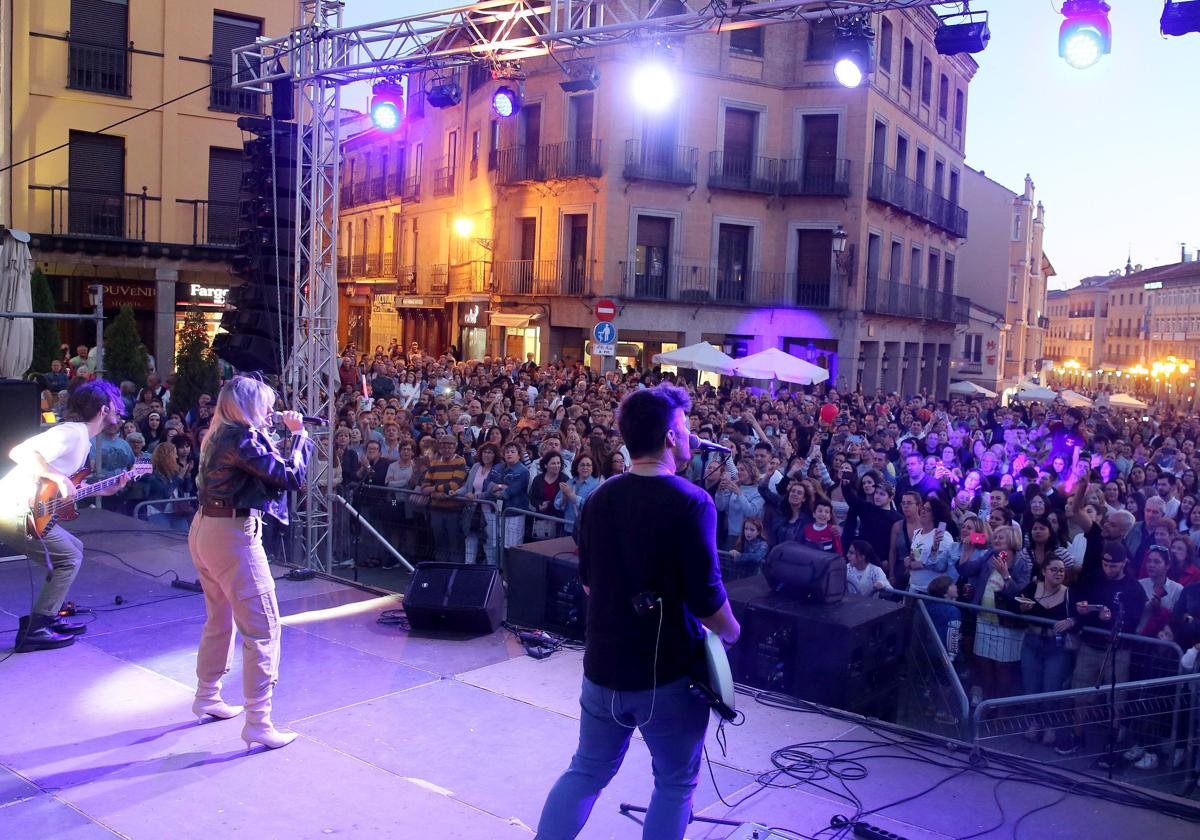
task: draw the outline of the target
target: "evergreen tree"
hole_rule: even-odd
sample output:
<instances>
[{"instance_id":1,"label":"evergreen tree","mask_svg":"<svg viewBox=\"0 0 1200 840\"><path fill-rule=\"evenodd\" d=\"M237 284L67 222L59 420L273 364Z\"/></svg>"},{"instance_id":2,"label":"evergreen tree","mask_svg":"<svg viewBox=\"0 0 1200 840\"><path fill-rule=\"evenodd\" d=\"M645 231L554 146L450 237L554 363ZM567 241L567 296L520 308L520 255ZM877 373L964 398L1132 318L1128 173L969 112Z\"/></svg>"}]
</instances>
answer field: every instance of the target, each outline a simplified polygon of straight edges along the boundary
<instances>
[{"instance_id":1,"label":"evergreen tree","mask_svg":"<svg viewBox=\"0 0 1200 840\"><path fill-rule=\"evenodd\" d=\"M50 371L52 361L61 357L61 342L57 322L49 319L34 319L33 354L30 371L36 373L45 373ZM32 311L40 313L56 313L56 305L46 277L38 267L32 271L31 281Z\"/></svg>"},{"instance_id":2,"label":"evergreen tree","mask_svg":"<svg viewBox=\"0 0 1200 840\"><path fill-rule=\"evenodd\" d=\"M129 380L140 386L145 384L148 372L148 352L139 337L131 305L123 305L117 317L106 327L104 334L104 348L100 361L104 369L104 378L118 384L125 380Z\"/></svg>"},{"instance_id":3,"label":"evergreen tree","mask_svg":"<svg viewBox=\"0 0 1200 840\"><path fill-rule=\"evenodd\" d=\"M187 314L178 335L178 350L176 358L176 377L171 399L172 410L186 412L191 410L196 404L200 395L206 393L215 397L219 386L219 362L210 347L204 316L201 312L195 311Z\"/></svg>"}]
</instances>

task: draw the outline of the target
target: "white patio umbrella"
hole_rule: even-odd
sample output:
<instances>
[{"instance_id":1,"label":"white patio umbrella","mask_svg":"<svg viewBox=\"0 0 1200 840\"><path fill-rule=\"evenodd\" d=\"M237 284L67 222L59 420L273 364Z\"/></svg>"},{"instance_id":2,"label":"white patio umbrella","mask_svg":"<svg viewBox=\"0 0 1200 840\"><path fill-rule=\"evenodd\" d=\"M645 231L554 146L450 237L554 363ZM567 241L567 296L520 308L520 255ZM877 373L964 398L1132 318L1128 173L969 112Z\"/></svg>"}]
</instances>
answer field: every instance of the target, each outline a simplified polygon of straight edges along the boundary
<instances>
[{"instance_id":1,"label":"white patio umbrella","mask_svg":"<svg viewBox=\"0 0 1200 840\"><path fill-rule=\"evenodd\" d=\"M0 249L0 312L29 312L32 308L30 277L32 269L32 262L28 246L29 236L22 231L9 230L0 234L3 239ZM32 362L33 350L33 320L28 318L0 318L0 377L11 378L22 378Z\"/></svg>"},{"instance_id":2,"label":"white patio umbrella","mask_svg":"<svg viewBox=\"0 0 1200 840\"><path fill-rule=\"evenodd\" d=\"M993 398L998 397L997 393L979 385L973 382L964 380L953 383L949 386L948 391L952 394L964 396L979 396Z\"/></svg>"},{"instance_id":3,"label":"white patio umbrella","mask_svg":"<svg viewBox=\"0 0 1200 840\"><path fill-rule=\"evenodd\" d=\"M808 385L823 382L829 378L829 372L825 369L784 352L776 348L769 348L758 353L734 361L734 372L738 375L749 379L764 380L778 380L795 384Z\"/></svg>"},{"instance_id":4,"label":"white patio umbrella","mask_svg":"<svg viewBox=\"0 0 1200 840\"><path fill-rule=\"evenodd\" d=\"M730 375L734 373L734 360L715 346L703 341L696 344L663 353L656 354L652 358L653 363Z\"/></svg>"},{"instance_id":5,"label":"white patio umbrella","mask_svg":"<svg viewBox=\"0 0 1200 840\"><path fill-rule=\"evenodd\" d=\"M1024 401L1041 402L1053 402L1057 397L1056 393L1049 388L1036 386L1021 387L1013 396L1013 399Z\"/></svg>"},{"instance_id":6,"label":"white patio umbrella","mask_svg":"<svg viewBox=\"0 0 1200 840\"><path fill-rule=\"evenodd\" d=\"M1092 400L1084 395L1072 390L1068 389L1061 392L1059 396L1068 407L1083 408L1092 407L1094 404Z\"/></svg>"},{"instance_id":7,"label":"white patio umbrella","mask_svg":"<svg viewBox=\"0 0 1200 840\"><path fill-rule=\"evenodd\" d=\"M1128 394L1123 393L1119 393L1111 396L1108 400L1108 406L1111 408L1133 410L1149 408L1146 403Z\"/></svg>"}]
</instances>

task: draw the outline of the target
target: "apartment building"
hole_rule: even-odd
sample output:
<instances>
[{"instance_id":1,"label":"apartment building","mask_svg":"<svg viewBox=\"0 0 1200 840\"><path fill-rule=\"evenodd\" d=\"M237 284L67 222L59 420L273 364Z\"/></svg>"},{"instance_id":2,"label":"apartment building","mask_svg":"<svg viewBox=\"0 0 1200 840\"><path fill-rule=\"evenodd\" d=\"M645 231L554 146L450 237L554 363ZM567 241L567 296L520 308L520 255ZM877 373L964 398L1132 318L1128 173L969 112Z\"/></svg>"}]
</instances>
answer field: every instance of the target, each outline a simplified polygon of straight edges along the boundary
<instances>
[{"instance_id":1,"label":"apartment building","mask_svg":"<svg viewBox=\"0 0 1200 840\"><path fill-rule=\"evenodd\" d=\"M61 312L89 310L87 286L100 280L105 287L106 312L131 304L143 339L162 369L171 370L177 324L188 310L203 310L214 332L231 279L228 262L236 244L242 137L235 123L239 114L262 113L261 96L233 90L229 83L231 49L263 35L280 35L289 29L296 9L293 0L230 0L220 3L130 3L126 0L65 0L53 3L18 0L0 6L0 61L5 81L0 108L0 167L27 160L0 175L0 224L30 232L33 258L48 278ZM93 326L79 322L60 322L61 335L72 344L95 344ZM208 84L208 88L142 116L138 113Z\"/></svg>"},{"instance_id":2,"label":"apartment building","mask_svg":"<svg viewBox=\"0 0 1200 840\"><path fill-rule=\"evenodd\" d=\"M1026 176L1022 193L1016 193L987 177L985 173L966 167L963 180L963 204L971 217L971 236L958 253L959 290L988 311L1001 312L1008 327L999 360L1000 388L1015 387L1023 378L1041 373L1047 326L1047 284L1055 272L1043 249L1045 229L1045 209L1036 199L1034 184L1030 176ZM982 338L981 331L967 331L962 359L965 364ZM958 374L980 363L976 360L955 368Z\"/></svg>"},{"instance_id":3,"label":"apartment building","mask_svg":"<svg viewBox=\"0 0 1200 840\"><path fill-rule=\"evenodd\" d=\"M773 346L827 367L842 387L945 393L958 323L967 321L967 298L958 295L958 251L967 234L968 215L960 204L968 86L977 66L969 56L939 57L931 42L937 18L922 8L876 15L877 65L869 83L850 91L833 82L833 23L793 23L689 37L654 55L671 63L679 84L679 97L659 114L635 108L629 90L647 49L617 44L588 53L600 79L593 90L563 91L563 69L545 58L523 62L521 82L492 78L486 67L409 79L408 111L402 129L389 136L372 129L346 143L343 171L339 265L344 297L343 338L362 346L414 340L437 349L453 344L469 356L496 354L590 361L594 301L605 296L619 302L617 361L645 365L658 352L705 339L738 356ZM522 88L523 106L513 118L499 119L488 103L500 83ZM463 90L460 104L437 109L415 93L454 82Z\"/></svg>"}]
</instances>

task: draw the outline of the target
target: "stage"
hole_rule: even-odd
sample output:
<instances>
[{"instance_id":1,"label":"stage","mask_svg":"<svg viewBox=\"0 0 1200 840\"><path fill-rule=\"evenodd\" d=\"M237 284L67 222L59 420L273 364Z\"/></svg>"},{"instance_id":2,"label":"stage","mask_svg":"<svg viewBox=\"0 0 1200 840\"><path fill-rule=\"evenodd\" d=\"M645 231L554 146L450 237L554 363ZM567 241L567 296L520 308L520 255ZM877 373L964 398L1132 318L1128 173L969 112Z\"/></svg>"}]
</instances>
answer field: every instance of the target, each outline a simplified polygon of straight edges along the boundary
<instances>
[{"instance_id":1,"label":"stage","mask_svg":"<svg viewBox=\"0 0 1200 840\"><path fill-rule=\"evenodd\" d=\"M566 650L537 662L506 631L473 639L410 634L375 619L399 600L324 580L277 582L284 623L281 675L275 698L275 722L301 733L296 742L282 750L245 755L239 719L198 724L190 712L195 651L203 619L202 597L169 586L170 571L195 579L184 540L102 511L87 511L73 527L89 551L70 598L80 605L102 609L86 635L66 650L15 655L0 664L0 837L69 840L100 838L319 838L328 836L492 840L531 838L545 793L568 760L576 740L581 654ZM951 779L924 796L866 819L906 838L960 838L997 826L987 837L1010 838L1021 815L1061 795L1026 783L1005 782L897 758L868 761L869 778L848 784L870 810ZM719 794L734 805L758 788L754 776L771 769L771 752L797 742L827 742L838 750L877 736L859 726L817 714L769 708L744 697L745 725L728 730L728 755L723 757L710 731L708 749ZM1095 799L1072 796L1019 822L1018 836L1030 839L1151 836L1158 840L1194 839L1196 825ZM828 826L831 815L853 813L850 805L811 785L763 790L734 809L722 804L706 767L696 797L696 813L775 825L808 835ZM646 803L651 785L648 753L636 738L622 770L598 802L582 838L640 838L640 825L617 811L618 802ZM10 652L16 619L29 604L28 564L18 561L0 565L0 657ZM733 829L693 824L689 838L724 838ZM240 662L235 662L226 697L240 698ZM835 779L820 784L839 791ZM121 564L160 576L157 580Z\"/></svg>"}]
</instances>

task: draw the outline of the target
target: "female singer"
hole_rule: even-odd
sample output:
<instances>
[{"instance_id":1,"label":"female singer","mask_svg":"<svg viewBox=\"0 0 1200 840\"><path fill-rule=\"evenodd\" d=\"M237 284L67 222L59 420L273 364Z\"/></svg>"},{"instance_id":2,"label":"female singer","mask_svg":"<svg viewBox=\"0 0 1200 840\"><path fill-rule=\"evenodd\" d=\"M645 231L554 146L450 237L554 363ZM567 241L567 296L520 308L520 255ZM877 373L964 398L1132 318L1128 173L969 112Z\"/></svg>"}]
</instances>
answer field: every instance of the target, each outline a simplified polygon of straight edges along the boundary
<instances>
[{"instance_id":1,"label":"female singer","mask_svg":"<svg viewBox=\"0 0 1200 840\"><path fill-rule=\"evenodd\" d=\"M233 718L243 710L225 703L220 696L221 680L230 668L234 624L243 640L243 674L246 720L241 734L249 749L255 742L273 750L291 742L297 734L277 731L270 719L272 690L278 675L280 628L274 582L261 541L264 513L286 525L287 519L286 491L302 489L313 444L303 429L301 414L287 410L278 415L293 436L289 455L282 456L267 433L276 396L272 388L257 379L238 375L222 387L201 451L198 481L199 508L189 531L189 548L204 589L207 617L199 647L197 666L198 687L192 711L199 717Z\"/></svg>"}]
</instances>

